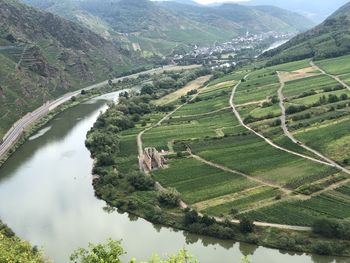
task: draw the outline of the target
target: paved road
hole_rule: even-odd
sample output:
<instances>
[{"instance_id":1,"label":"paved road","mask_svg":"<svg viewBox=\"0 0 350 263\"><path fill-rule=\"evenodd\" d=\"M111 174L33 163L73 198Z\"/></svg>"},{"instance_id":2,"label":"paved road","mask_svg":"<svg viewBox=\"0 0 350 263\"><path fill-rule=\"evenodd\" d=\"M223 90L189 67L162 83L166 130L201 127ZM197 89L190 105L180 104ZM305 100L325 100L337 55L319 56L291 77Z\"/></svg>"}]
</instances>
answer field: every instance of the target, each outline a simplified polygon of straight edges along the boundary
<instances>
[{"instance_id":1,"label":"paved road","mask_svg":"<svg viewBox=\"0 0 350 263\"><path fill-rule=\"evenodd\" d=\"M108 84L109 80L104 81L87 87L73 92L68 93L57 99L53 101L46 103L31 113L29 113L16 122L12 127L6 134L3 139L3 141L0 145L0 160L7 152L20 137L23 134L24 130L31 126L34 123L59 106L68 101L74 96L76 96L80 94L82 90L89 90L102 87ZM116 83L127 78L136 78L140 75L145 74L159 74L165 70L180 69L192 68L197 65L186 66L184 67L179 67L171 65L154 69L153 69L138 73L123 77L117 78L112 80L113 83Z\"/></svg>"},{"instance_id":2,"label":"paved road","mask_svg":"<svg viewBox=\"0 0 350 263\"><path fill-rule=\"evenodd\" d=\"M278 91L278 96L280 101L279 104L282 113L281 116L281 126L283 130L285 135L294 143L305 149L310 152L311 152L316 155L322 159L326 162L330 164L334 167L350 175L350 171L329 158L325 156L319 152L311 148L305 144L300 141L297 140L290 132L286 123L286 112L284 102L285 102L285 98L283 92L284 86L285 88L285 83L280 76L280 72L277 72L280 82L280 87Z\"/></svg>"},{"instance_id":3,"label":"paved road","mask_svg":"<svg viewBox=\"0 0 350 263\"><path fill-rule=\"evenodd\" d=\"M294 155L315 162L329 166L335 166L331 164L330 163L319 160L290 150L277 145L269 139L265 137L261 134L257 132L256 131L245 124L236 108L236 107L233 101L237 89L242 82L243 81L239 81L234 87L232 91L229 103L233 111L233 112L241 125L262 139L270 145L275 148L280 150ZM246 79L250 75L248 74L243 78Z\"/></svg>"}]
</instances>

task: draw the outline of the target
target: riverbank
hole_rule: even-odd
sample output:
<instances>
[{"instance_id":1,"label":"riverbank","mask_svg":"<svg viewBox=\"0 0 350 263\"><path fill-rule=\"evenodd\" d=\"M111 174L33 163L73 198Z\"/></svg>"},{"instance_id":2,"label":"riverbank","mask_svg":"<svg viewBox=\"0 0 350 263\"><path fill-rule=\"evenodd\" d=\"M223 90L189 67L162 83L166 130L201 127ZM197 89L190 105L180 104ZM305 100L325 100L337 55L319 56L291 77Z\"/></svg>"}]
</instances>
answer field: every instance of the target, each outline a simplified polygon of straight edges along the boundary
<instances>
[{"instance_id":1,"label":"riverbank","mask_svg":"<svg viewBox=\"0 0 350 263\"><path fill-rule=\"evenodd\" d=\"M130 79L135 79L143 75L160 74L164 71L179 71L201 67L201 65L178 66L168 65L163 67L152 69L129 75L101 82L73 92L68 93L53 101L45 104L33 112L28 114L16 122L5 135L0 145L0 168L6 161L16 150L19 147L37 130L44 125L59 113L78 104L80 101L73 101L69 102L72 98L81 97L83 91L86 96L86 92L96 89L100 89L103 87L119 84L124 81ZM112 92L110 89L104 92ZM103 95L98 93L94 96ZM55 109L62 106L59 110ZM89 99L92 97L88 97L84 99Z\"/></svg>"}]
</instances>

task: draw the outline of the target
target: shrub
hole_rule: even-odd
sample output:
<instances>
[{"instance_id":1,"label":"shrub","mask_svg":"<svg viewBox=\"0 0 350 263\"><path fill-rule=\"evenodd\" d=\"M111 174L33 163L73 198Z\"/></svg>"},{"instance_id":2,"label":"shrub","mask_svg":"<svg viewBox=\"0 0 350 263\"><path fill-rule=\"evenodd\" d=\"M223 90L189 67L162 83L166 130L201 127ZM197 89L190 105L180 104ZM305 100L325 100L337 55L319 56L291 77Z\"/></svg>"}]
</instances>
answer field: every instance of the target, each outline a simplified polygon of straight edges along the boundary
<instances>
[{"instance_id":1,"label":"shrub","mask_svg":"<svg viewBox=\"0 0 350 263\"><path fill-rule=\"evenodd\" d=\"M196 211L195 210L191 210L189 209L185 211L184 219L184 223L187 227L188 226L192 224L196 223L200 221L200 217Z\"/></svg>"},{"instance_id":2,"label":"shrub","mask_svg":"<svg viewBox=\"0 0 350 263\"><path fill-rule=\"evenodd\" d=\"M343 239L350 240L350 223L345 221L340 221L331 219L323 218L324 219L319 219L314 222L312 226L312 228L313 232L322 236L329 238L339 238Z\"/></svg>"},{"instance_id":3,"label":"shrub","mask_svg":"<svg viewBox=\"0 0 350 263\"><path fill-rule=\"evenodd\" d=\"M154 180L150 177L146 175L142 174L138 172L134 172L136 173L130 174L127 178L128 182L134 187L138 190L143 191L153 190L155 184Z\"/></svg>"},{"instance_id":4,"label":"shrub","mask_svg":"<svg viewBox=\"0 0 350 263\"><path fill-rule=\"evenodd\" d=\"M330 244L323 242L318 242L314 244L312 248L313 252L320 255L331 255L332 253L332 248Z\"/></svg>"},{"instance_id":5,"label":"shrub","mask_svg":"<svg viewBox=\"0 0 350 263\"><path fill-rule=\"evenodd\" d=\"M180 195L177 191L177 190L173 188L170 188L166 190L162 190L158 195L158 201L163 205L170 207L175 207L179 206L180 200Z\"/></svg>"},{"instance_id":6,"label":"shrub","mask_svg":"<svg viewBox=\"0 0 350 263\"><path fill-rule=\"evenodd\" d=\"M243 217L240 221L240 231L243 233L250 233L254 231L254 225L253 221L246 217Z\"/></svg>"}]
</instances>

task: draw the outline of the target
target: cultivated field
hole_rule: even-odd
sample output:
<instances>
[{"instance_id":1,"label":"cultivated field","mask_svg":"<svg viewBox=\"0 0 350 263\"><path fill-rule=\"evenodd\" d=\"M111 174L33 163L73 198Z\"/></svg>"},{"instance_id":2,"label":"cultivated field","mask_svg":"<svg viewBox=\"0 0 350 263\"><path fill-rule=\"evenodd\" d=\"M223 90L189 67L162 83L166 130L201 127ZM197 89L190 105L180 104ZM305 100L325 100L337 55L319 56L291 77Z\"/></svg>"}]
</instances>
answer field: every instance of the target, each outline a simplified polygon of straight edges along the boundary
<instances>
[{"instance_id":1,"label":"cultivated field","mask_svg":"<svg viewBox=\"0 0 350 263\"><path fill-rule=\"evenodd\" d=\"M350 82L350 56L316 62L314 67L306 60L255 70L247 68L212 81L195 95L189 96L188 100L163 122L149 130L143 136L144 147L155 147L159 150L164 150L168 159L166 168L151 172L153 176L164 187L176 188L184 202L201 212L212 216L238 218L247 215L257 221L296 225L311 225L316 218L325 217L344 219L350 218L350 170L350 134L350 92L337 78ZM125 134L121 144L129 153L137 151L133 142L135 134ZM171 102L181 106L180 100L170 100L164 97L161 104ZM234 90L231 104L230 97ZM325 72L318 70L318 66Z\"/></svg>"}]
</instances>

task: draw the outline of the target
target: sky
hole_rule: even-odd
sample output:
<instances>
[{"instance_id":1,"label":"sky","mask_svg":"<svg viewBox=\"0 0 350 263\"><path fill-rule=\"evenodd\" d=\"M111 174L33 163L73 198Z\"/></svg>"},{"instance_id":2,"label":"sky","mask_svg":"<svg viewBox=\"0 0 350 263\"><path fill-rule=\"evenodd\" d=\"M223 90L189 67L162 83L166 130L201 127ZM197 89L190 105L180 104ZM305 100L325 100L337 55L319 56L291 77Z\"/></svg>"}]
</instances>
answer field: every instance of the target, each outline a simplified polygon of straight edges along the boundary
<instances>
[{"instance_id":1,"label":"sky","mask_svg":"<svg viewBox=\"0 0 350 263\"><path fill-rule=\"evenodd\" d=\"M248 1L246 0L222 0L224 1L216 0L193 0L195 1L202 4L209 4L217 2L237 2Z\"/></svg>"}]
</instances>

